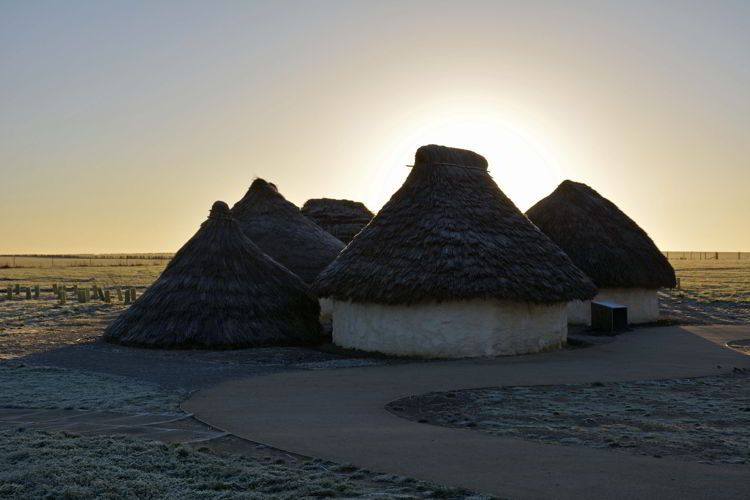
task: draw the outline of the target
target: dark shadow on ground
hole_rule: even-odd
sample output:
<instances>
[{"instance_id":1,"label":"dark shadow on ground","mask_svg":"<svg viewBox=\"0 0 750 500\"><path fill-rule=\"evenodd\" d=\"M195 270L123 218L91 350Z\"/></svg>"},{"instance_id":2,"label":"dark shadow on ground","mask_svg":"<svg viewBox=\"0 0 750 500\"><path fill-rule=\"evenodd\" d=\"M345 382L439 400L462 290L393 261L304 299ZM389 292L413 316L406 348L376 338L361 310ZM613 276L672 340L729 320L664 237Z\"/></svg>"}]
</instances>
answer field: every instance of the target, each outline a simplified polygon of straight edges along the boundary
<instances>
[{"instance_id":1,"label":"dark shadow on ground","mask_svg":"<svg viewBox=\"0 0 750 500\"><path fill-rule=\"evenodd\" d=\"M233 379L265 375L292 370L308 370L393 363L399 361L362 358L349 358L308 348L292 347L254 348L250 349L213 351L203 350L158 350L115 345L96 340L30 354L13 360L17 363L51 366L117 375L157 384L166 388L190 391L212 386Z\"/></svg>"}]
</instances>

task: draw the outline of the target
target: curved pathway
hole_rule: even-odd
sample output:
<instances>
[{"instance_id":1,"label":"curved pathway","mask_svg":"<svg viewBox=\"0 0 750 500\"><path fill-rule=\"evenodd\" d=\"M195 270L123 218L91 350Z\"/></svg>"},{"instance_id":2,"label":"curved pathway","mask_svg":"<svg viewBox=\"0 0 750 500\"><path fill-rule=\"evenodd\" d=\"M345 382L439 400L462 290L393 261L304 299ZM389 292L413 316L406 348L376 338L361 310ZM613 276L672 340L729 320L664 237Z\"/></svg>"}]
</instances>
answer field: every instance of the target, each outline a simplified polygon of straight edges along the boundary
<instances>
[{"instance_id":1,"label":"curved pathway","mask_svg":"<svg viewBox=\"0 0 750 500\"><path fill-rule=\"evenodd\" d=\"M394 473L508 498L746 498L750 487L750 470L747 466L713 465L640 456L592 448L545 444L417 423L396 417L383 408L388 402L407 396L431 392L497 386L604 382L706 376L730 372L735 368L750 369L750 357L723 346L727 340L750 337L750 326L646 327L617 337L616 341L590 348L504 358L437 362L305 372L283 373L232 381L196 393L181 406L203 422L241 437L292 452L384 472Z\"/></svg>"}]
</instances>

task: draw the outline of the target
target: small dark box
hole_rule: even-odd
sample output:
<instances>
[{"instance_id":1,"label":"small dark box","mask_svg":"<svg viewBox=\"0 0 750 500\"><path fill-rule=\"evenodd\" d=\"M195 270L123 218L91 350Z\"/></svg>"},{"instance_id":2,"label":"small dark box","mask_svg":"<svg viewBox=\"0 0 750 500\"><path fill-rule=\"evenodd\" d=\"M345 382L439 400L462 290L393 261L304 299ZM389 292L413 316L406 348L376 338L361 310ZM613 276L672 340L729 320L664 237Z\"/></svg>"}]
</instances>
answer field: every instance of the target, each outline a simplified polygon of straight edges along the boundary
<instances>
[{"instance_id":1,"label":"small dark box","mask_svg":"<svg viewBox=\"0 0 750 500\"><path fill-rule=\"evenodd\" d=\"M601 333L610 335L627 330L628 324L627 311L627 307L623 305L609 302L595 301L591 301L591 326L593 330Z\"/></svg>"}]
</instances>

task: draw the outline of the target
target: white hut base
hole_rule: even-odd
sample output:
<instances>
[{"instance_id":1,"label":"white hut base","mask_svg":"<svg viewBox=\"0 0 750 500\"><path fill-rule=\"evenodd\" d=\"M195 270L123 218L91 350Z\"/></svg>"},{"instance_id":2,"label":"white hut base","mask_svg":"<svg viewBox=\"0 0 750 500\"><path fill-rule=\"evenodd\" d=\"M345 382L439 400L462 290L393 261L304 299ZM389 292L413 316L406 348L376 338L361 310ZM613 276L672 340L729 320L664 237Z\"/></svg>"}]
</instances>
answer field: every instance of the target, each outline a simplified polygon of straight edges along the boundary
<instances>
[{"instance_id":1,"label":"white hut base","mask_svg":"<svg viewBox=\"0 0 750 500\"><path fill-rule=\"evenodd\" d=\"M407 306L333 301L333 342L339 346L394 355L403 355L448 358L476 357L523 354L558 348L565 344L567 337L565 303L542 305L521 302L520 301L478 300L439 303L431 303Z\"/></svg>"},{"instance_id":2,"label":"white hut base","mask_svg":"<svg viewBox=\"0 0 750 500\"><path fill-rule=\"evenodd\" d=\"M593 300L612 302L628 306L628 322L634 324L651 322L659 319L659 306L657 290L649 289L615 288L602 288ZM591 301L576 301L569 302L567 306L568 322L570 324L591 326Z\"/></svg>"}]
</instances>

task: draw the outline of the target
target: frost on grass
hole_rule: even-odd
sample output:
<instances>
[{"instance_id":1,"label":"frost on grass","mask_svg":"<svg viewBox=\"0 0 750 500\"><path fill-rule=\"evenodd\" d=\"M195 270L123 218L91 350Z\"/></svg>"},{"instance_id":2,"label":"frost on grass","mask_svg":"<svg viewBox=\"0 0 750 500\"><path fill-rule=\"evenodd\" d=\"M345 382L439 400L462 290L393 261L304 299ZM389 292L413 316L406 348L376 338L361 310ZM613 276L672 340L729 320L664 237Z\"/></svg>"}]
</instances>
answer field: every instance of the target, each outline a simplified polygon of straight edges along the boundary
<instances>
[{"instance_id":1,"label":"frost on grass","mask_svg":"<svg viewBox=\"0 0 750 500\"><path fill-rule=\"evenodd\" d=\"M391 475L386 483L366 479L367 475L353 467L311 461L300 467L289 467L271 459L263 460L241 457L221 457L186 446L134 440L124 436L79 437L65 433L49 433L42 431L0 431L0 497L10 499L42 498L119 500L125 498L152 499L231 499L370 498L398 498L409 499L432 498L483 499L464 490L445 488Z\"/></svg>"},{"instance_id":2,"label":"frost on grass","mask_svg":"<svg viewBox=\"0 0 750 500\"><path fill-rule=\"evenodd\" d=\"M96 318L113 316L127 307L123 302L117 299L116 289L136 288L139 295L158 277L166 264L166 260L159 260L156 265L140 266L65 266L66 259L62 259L56 267L23 267L4 269L0 268L0 317L0 340L3 336L2 330L13 331L14 336L27 335L31 343L38 339L36 330L59 327L55 330L72 328L69 322L79 319L88 320ZM71 289L74 284L82 288L90 288L93 284L109 290L112 296L112 303L106 303L92 295L91 302L80 304ZM52 284L63 284L68 288L66 304L60 304L57 296L52 289ZM29 266L40 265L49 266L49 259L19 258L19 265ZM40 285L40 298L25 299L25 288ZM19 286L23 291L8 301L5 292L7 286ZM10 358L7 348L0 343L1 358ZM101 263L105 260L94 259ZM52 339L44 339L46 343Z\"/></svg>"},{"instance_id":3,"label":"frost on grass","mask_svg":"<svg viewBox=\"0 0 750 500\"><path fill-rule=\"evenodd\" d=\"M130 380L126 378L108 375L88 373L69 369L29 366L11 362L0 362L0 408L63 408L113 410L125 412L148 412L179 413L179 404L184 395L164 390L155 385Z\"/></svg>"},{"instance_id":4,"label":"frost on grass","mask_svg":"<svg viewBox=\"0 0 750 500\"><path fill-rule=\"evenodd\" d=\"M622 450L657 457L665 456L711 463L750 464L750 374L739 374L689 379L577 385L514 387L434 393L402 399L388 405L391 411L415 420L453 427L469 428L496 435L528 439L542 442Z\"/></svg>"},{"instance_id":5,"label":"frost on grass","mask_svg":"<svg viewBox=\"0 0 750 500\"><path fill-rule=\"evenodd\" d=\"M672 264L681 283L680 289L665 289L659 291L660 306L663 315L671 316L690 323L717 324L743 324L750 321L750 260L725 261L721 260L672 260Z\"/></svg>"}]
</instances>

